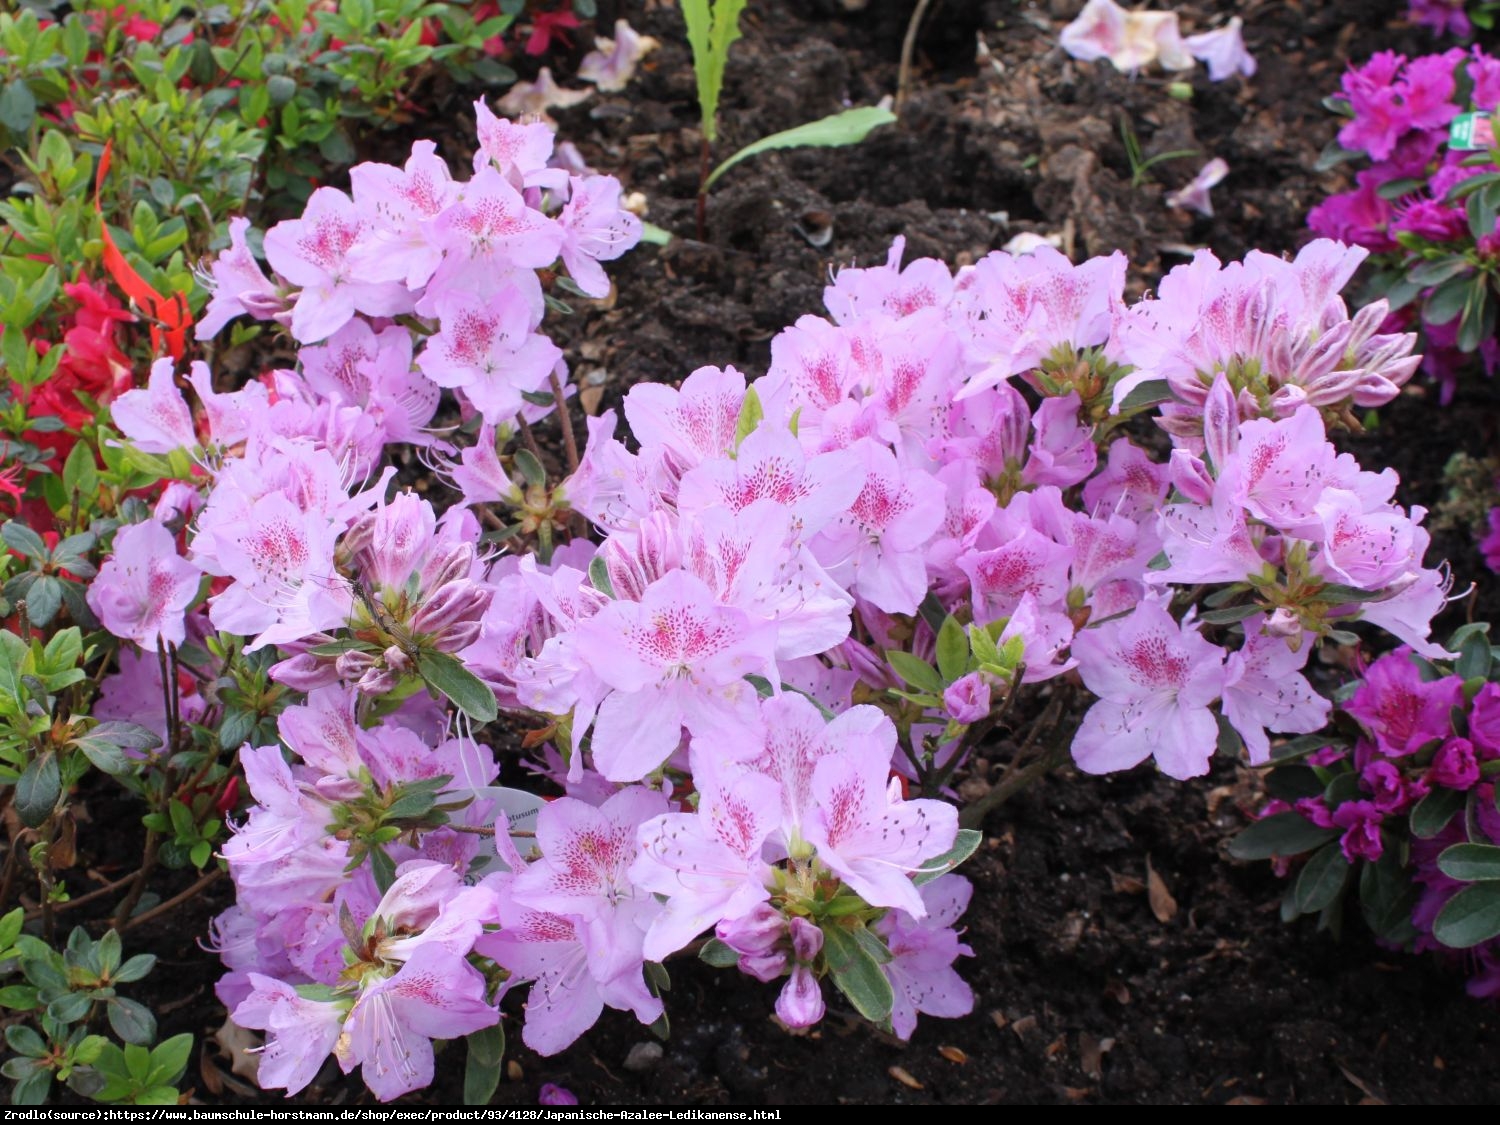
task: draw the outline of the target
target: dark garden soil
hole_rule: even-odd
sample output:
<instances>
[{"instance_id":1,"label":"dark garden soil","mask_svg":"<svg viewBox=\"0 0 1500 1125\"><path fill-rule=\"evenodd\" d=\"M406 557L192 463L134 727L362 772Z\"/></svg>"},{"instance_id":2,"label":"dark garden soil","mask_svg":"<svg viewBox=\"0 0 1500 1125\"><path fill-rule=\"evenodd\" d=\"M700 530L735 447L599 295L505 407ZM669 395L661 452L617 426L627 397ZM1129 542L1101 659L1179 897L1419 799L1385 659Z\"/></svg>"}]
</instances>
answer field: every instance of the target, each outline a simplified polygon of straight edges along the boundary
<instances>
[{"instance_id":1,"label":"dark garden soil","mask_svg":"<svg viewBox=\"0 0 1500 1125\"><path fill-rule=\"evenodd\" d=\"M660 1045L628 1016L612 1011L572 1050L545 1060L521 1047L514 1003L506 1005L512 1069L496 1102L533 1105L543 1081L567 1086L585 1103L695 1104L1101 1102L1247 1103L1488 1102L1500 1097L1500 1011L1465 996L1461 978L1433 960L1379 951L1353 917L1342 939L1278 920L1281 887L1265 865L1236 865L1223 851L1256 799L1253 777L1225 764L1210 779L1179 785L1144 771L1105 780L1063 772L990 816L987 843L964 871L976 883L966 939L976 954L959 966L977 994L973 1016L955 1022L925 1019L905 1046L859 1022L830 989L830 1015L811 1035L791 1036L771 1020L772 989L690 960L672 964L671 1040ZM819 305L830 267L883 260L892 236L905 234L908 255L971 262L1023 230L1057 235L1075 257L1124 249L1139 292L1201 245L1226 258L1298 248L1307 209L1340 180L1310 171L1335 128L1319 99L1335 89L1345 60L1388 48L1423 53L1432 40L1398 22L1398 0L1297 0L1185 5L1184 23L1201 30L1214 12L1238 12L1261 68L1254 80L1211 85L1199 70L1188 102L1169 98L1164 79L1071 62L1055 43L1080 1L936 0L922 30L906 119L853 149L769 153L739 167L715 187L704 242L691 238L699 153L693 74L674 3L600 3L602 25L616 9L664 43L628 91L561 114L562 135L649 200L651 221L682 236L664 249L644 247L617 264L618 297L564 317L560 332L595 410L609 408L637 380L679 380L698 365L732 363L753 375L765 371L773 333ZM719 150L893 92L911 0L754 0L728 71ZM132 947L157 950L164 1032L190 1031L210 1042L186 1080L204 1101L244 1102L251 1095L210 1041L224 1014L212 997L213 958L194 947L210 914L231 898L223 879L192 908L136 930ZM1449 454L1495 449L1496 391L1483 380L1465 386L1449 410L1415 387L1358 443L1360 456L1400 470L1408 503L1436 504ZM1168 209L1161 199L1215 155L1231 165L1211 221ZM1477 580L1481 610L1495 616L1496 585L1463 532L1440 537L1433 554L1452 558L1458 590ZM1135 188L1120 135L1122 116L1150 154L1191 148L1200 154L1154 165L1150 182ZM304 1100L328 1105L370 1098L330 1064ZM412 1102L450 1105L460 1098L462 1050L441 1057L438 1084ZM458 103L437 129L453 157L471 151L468 116Z\"/></svg>"}]
</instances>

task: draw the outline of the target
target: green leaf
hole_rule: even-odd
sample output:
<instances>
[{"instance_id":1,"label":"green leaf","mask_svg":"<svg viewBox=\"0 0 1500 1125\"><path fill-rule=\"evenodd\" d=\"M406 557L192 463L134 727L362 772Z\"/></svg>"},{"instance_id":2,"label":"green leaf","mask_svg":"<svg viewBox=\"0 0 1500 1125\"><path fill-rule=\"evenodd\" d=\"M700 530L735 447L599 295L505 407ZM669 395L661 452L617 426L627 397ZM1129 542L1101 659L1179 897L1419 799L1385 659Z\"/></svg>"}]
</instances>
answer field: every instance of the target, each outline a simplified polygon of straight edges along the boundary
<instances>
[{"instance_id":1,"label":"green leaf","mask_svg":"<svg viewBox=\"0 0 1500 1125\"><path fill-rule=\"evenodd\" d=\"M129 983L144 978L153 968L157 959L154 954L137 954L126 960L113 975L113 982L118 983Z\"/></svg>"},{"instance_id":2,"label":"green leaf","mask_svg":"<svg viewBox=\"0 0 1500 1125\"><path fill-rule=\"evenodd\" d=\"M939 670L944 680L949 683L956 681L967 673L970 653L968 638L963 626L952 616L946 616L938 632L936 642L936 656Z\"/></svg>"},{"instance_id":3,"label":"green leaf","mask_svg":"<svg viewBox=\"0 0 1500 1125\"><path fill-rule=\"evenodd\" d=\"M0 957L13 946L21 932L24 922L24 908L18 906L0 918Z\"/></svg>"},{"instance_id":4,"label":"green leaf","mask_svg":"<svg viewBox=\"0 0 1500 1125\"><path fill-rule=\"evenodd\" d=\"M1433 922L1433 936L1445 945L1457 949L1471 948L1500 934L1500 883L1486 881L1469 886L1460 891L1444 905Z\"/></svg>"},{"instance_id":5,"label":"green leaf","mask_svg":"<svg viewBox=\"0 0 1500 1125\"><path fill-rule=\"evenodd\" d=\"M728 968L733 967L738 963L739 954L725 943L717 938L709 938L699 951L699 958L711 966L718 968Z\"/></svg>"},{"instance_id":6,"label":"green leaf","mask_svg":"<svg viewBox=\"0 0 1500 1125\"><path fill-rule=\"evenodd\" d=\"M501 1062L504 1050L504 1030L498 1024L469 1034L466 1038L468 1049L464 1080L463 1100L465 1105L488 1105L498 1085L501 1075Z\"/></svg>"},{"instance_id":7,"label":"green leaf","mask_svg":"<svg viewBox=\"0 0 1500 1125\"><path fill-rule=\"evenodd\" d=\"M5 1040L8 1046L22 1056L33 1058L42 1058L49 1052L46 1043L36 1031L24 1024L13 1024L5 1029Z\"/></svg>"},{"instance_id":8,"label":"green leaf","mask_svg":"<svg viewBox=\"0 0 1500 1125\"><path fill-rule=\"evenodd\" d=\"M737 449L744 439L755 430L764 417L763 407L755 388L752 386L747 389L737 420L733 447Z\"/></svg>"},{"instance_id":9,"label":"green leaf","mask_svg":"<svg viewBox=\"0 0 1500 1125\"><path fill-rule=\"evenodd\" d=\"M50 623L62 605L62 580L52 575L43 575L32 583L24 598L29 618L34 625L44 626Z\"/></svg>"},{"instance_id":10,"label":"green leaf","mask_svg":"<svg viewBox=\"0 0 1500 1125\"><path fill-rule=\"evenodd\" d=\"M1440 787L1434 789L1415 806L1410 814L1410 828L1413 835L1422 839L1433 838L1442 831L1465 803L1466 797L1464 793Z\"/></svg>"},{"instance_id":11,"label":"green leaf","mask_svg":"<svg viewBox=\"0 0 1500 1125\"><path fill-rule=\"evenodd\" d=\"M79 441L74 445L63 466L62 481L70 502L75 490L84 503L94 500L98 487L98 473L92 450L87 442Z\"/></svg>"},{"instance_id":12,"label":"green leaf","mask_svg":"<svg viewBox=\"0 0 1500 1125\"><path fill-rule=\"evenodd\" d=\"M38 988L28 985L11 985L0 988L0 1007L21 1011L29 1011L35 1009L38 1005Z\"/></svg>"},{"instance_id":13,"label":"green leaf","mask_svg":"<svg viewBox=\"0 0 1500 1125\"><path fill-rule=\"evenodd\" d=\"M36 99L26 82L22 79L16 78L5 85L0 92L0 122L15 134L23 134L28 130L35 118L37 104Z\"/></svg>"},{"instance_id":14,"label":"green leaf","mask_svg":"<svg viewBox=\"0 0 1500 1125\"><path fill-rule=\"evenodd\" d=\"M88 1012L93 1002L89 995L83 992L68 992L52 1001L47 1007L47 1016L61 1024L73 1023L83 1018Z\"/></svg>"},{"instance_id":15,"label":"green leaf","mask_svg":"<svg viewBox=\"0 0 1500 1125\"><path fill-rule=\"evenodd\" d=\"M41 1105L46 1103L53 1078L52 1070L39 1064L33 1064L30 1071L17 1079L12 1091L11 1099L13 1105Z\"/></svg>"},{"instance_id":16,"label":"green leaf","mask_svg":"<svg viewBox=\"0 0 1500 1125\"><path fill-rule=\"evenodd\" d=\"M741 161L766 151L798 147L839 147L860 143L877 127L894 123L898 120L894 113L881 107L859 107L842 112L762 138L741 149L719 165L706 180L705 188L712 186L723 173Z\"/></svg>"},{"instance_id":17,"label":"green leaf","mask_svg":"<svg viewBox=\"0 0 1500 1125\"><path fill-rule=\"evenodd\" d=\"M47 561L50 556L45 544L40 535L26 525L10 520L0 527L0 537L7 546L24 556L35 561Z\"/></svg>"},{"instance_id":18,"label":"green leaf","mask_svg":"<svg viewBox=\"0 0 1500 1125\"><path fill-rule=\"evenodd\" d=\"M1311 767L1293 764L1274 768L1265 777L1266 792L1274 797L1291 803L1301 799L1320 796L1326 787Z\"/></svg>"},{"instance_id":19,"label":"green leaf","mask_svg":"<svg viewBox=\"0 0 1500 1125\"><path fill-rule=\"evenodd\" d=\"M383 847L375 846L369 850L369 859L372 875L379 889L382 894L389 889L395 879L395 863Z\"/></svg>"},{"instance_id":20,"label":"green leaf","mask_svg":"<svg viewBox=\"0 0 1500 1125\"><path fill-rule=\"evenodd\" d=\"M982 841L983 835L980 831L968 829L960 829L957 834L954 845L946 852L923 863L913 875L913 882L919 886L931 881L954 869L974 854Z\"/></svg>"},{"instance_id":21,"label":"green leaf","mask_svg":"<svg viewBox=\"0 0 1500 1125\"><path fill-rule=\"evenodd\" d=\"M1394 850L1388 848L1378 862L1365 864L1360 868L1359 891L1362 914L1371 931L1383 940L1399 946L1407 945L1416 933L1411 921L1411 913L1420 892Z\"/></svg>"},{"instance_id":22,"label":"green leaf","mask_svg":"<svg viewBox=\"0 0 1500 1125\"><path fill-rule=\"evenodd\" d=\"M1317 733L1296 737L1271 748L1271 761L1276 762L1286 762L1314 753L1326 747L1343 745L1338 740L1329 738L1326 734Z\"/></svg>"},{"instance_id":23,"label":"green leaf","mask_svg":"<svg viewBox=\"0 0 1500 1125\"><path fill-rule=\"evenodd\" d=\"M156 1036L156 1021L150 1010L138 1002L117 996L110 1000L107 1006L110 1026L120 1038L129 1044L149 1045Z\"/></svg>"},{"instance_id":24,"label":"green leaf","mask_svg":"<svg viewBox=\"0 0 1500 1125\"><path fill-rule=\"evenodd\" d=\"M1334 902L1342 891L1349 876L1350 867L1337 843L1329 843L1314 854L1303 867L1296 882L1295 899L1299 913L1306 914L1320 912Z\"/></svg>"},{"instance_id":25,"label":"green leaf","mask_svg":"<svg viewBox=\"0 0 1500 1125\"><path fill-rule=\"evenodd\" d=\"M1450 878L1464 882L1484 882L1500 880L1500 846L1472 843L1460 843L1445 849L1438 857L1437 863L1440 870Z\"/></svg>"},{"instance_id":26,"label":"green leaf","mask_svg":"<svg viewBox=\"0 0 1500 1125\"><path fill-rule=\"evenodd\" d=\"M1232 624L1246 619L1262 611L1264 607L1255 603L1206 611L1198 616L1199 621L1210 624Z\"/></svg>"},{"instance_id":27,"label":"green leaf","mask_svg":"<svg viewBox=\"0 0 1500 1125\"><path fill-rule=\"evenodd\" d=\"M1454 666L1455 672L1465 680L1476 678L1487 679L1490 671L1492 656L1488 637L1483 633L1476 632L1470 635L1464 642Z\"/></svg>"},{"instance_id":28,"label":"green leaf","mask_svg":"<svg viewBox=\"0 0 1500 1125\"><path fill-rule=\"evenodd\" d=\"M717 112L729 48L740 35L738 22L748 0L683 0L681 5L693 58L704 139L711 145L717 138Z\"/></svg>"},{"instance_id":29,"label":"green leaf","mask_svg":"<svg viewBox=\"0 0 1500 1125\"><path fill-rule=\"evenodd\" d=\"M824 955L834 982L861 1015L879 1025L889 1018L894 1002L893 989L880 964L850 930L834 925L824 929Z\"/></svg>"},{"instance_id":30,"label":"green leaf","mask_svg":"<svg viewBox=\"0 0 1500 1125\"><path fill-rule=\"evenodd\" d=\"M519 449L514 455L514 462L524 478L529 485L539 487L544 485L546 480L546 470L536 456L526 449Z\"/></svg>"},{"instance_id":31,"label":"green leaf","mask_svg":"<svg viewBox=\"0 0 1500 1125\"><path fill-rule=\"evenodd\" d=\"M1248 827L1230 842L1228 850L1233 857L1243 860L1257 860L1280 856L1295 856L1309 851L1339 835L1338 829L1321 829L1292 810L1261 819Z\"/></svg>"},{"instance_id":32,"label":"green leaf","mask_svg":"<svg viewBox=\"0 0 1500 1125\"><path fill-rule=\"evenodd\" d=\"M61 776L55 753L50 750L30 762L16 783L14 799L14 805L23 823L30 828L39 827L51 813L61 794Z\"/></svg>"},{"instance_id":33,"label":"green leaf","mask_svg":"<svg viewBox=\"0 0 1500 1125\"><path fill-rule=\"evenodd\" d=\"M886 660L899 677L914 689L941 697L946 685L936 669L912 654L899 650L886 650Z\"/></svg>"},{"instance_id":34,"label":"green leaf","mask_svg":"<svg viewBox=\"0 0 1500 1125\"><path fill-rule=\"evenodd\" d=\"M449 699L474 722L486 723L495 719L498 713L497 702L492 689L466 669L458 659L447 653L423 652L418 659L418 670L426 682Z\"/></svg>"},{"instance_id":35,"label":"green leaf","mask_svg":"<svg viewBox=\"0 0 1500 1125\"><path fill-rule=\"evenodd\" d=\"M1169 382L1163 378L1143 382L1135 386L1120 403L1120 412L1123 414L1148 408L1161 403L1171 401L1174 397Z\"/></svg>"},{"instance_id":36,"label":"green leaf","mask_svg":"<svg viewBox=\"0 0 1500 1125\"><path fill-rule=\"evenodd\" d=\"M589 563L588 574L591 585L598 591L611 599L615 599L616 595L608 571L608 567L603 554L599 554Z\"/></svg>"}]
</instances>

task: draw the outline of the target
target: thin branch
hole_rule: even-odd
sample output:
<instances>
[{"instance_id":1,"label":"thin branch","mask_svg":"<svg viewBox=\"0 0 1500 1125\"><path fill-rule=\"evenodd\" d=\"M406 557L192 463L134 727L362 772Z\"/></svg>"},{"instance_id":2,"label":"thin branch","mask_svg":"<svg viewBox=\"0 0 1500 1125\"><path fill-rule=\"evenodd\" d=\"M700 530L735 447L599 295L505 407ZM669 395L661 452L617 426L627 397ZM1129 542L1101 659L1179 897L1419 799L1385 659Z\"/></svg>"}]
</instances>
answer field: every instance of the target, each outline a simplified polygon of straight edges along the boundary
<instances>
[{"instance_id":1,"label":"thin branch","mask_svg":"<svg viewBox=\"0 0 1500 1125\"><path fill-rule=\"evenodd\" d=\"M932 0L918 0L906 30L902 46L898 75L897 91L894 102L894 111L899 116L903 109L910 91L911 73L914 53L920 27Z\"/></svg>"},{"instance_id":2,"label":"thin branch","mask_svg":"<svg viewBox=\"0 0 1500 1125\"><path fill-rule=\"evenodd\" d=\"M550 375L550 382L559 418L567 463L570 475L579 469L580 459L575 434L564 390L557 374L554 370Z\"/></svg>"},{"instance_id":3,"label":"thin branch","mask_svg":"<svg viewBox=\"0 0 1500 1125\"><path fill-rule=\"evenodd\" d=\"M113 927L122 930L128 930L159 917L195 897L224 874L221 869L215 868L181 893L134 917L129 918L124 924Z\"/></svg>"}]
</instances>

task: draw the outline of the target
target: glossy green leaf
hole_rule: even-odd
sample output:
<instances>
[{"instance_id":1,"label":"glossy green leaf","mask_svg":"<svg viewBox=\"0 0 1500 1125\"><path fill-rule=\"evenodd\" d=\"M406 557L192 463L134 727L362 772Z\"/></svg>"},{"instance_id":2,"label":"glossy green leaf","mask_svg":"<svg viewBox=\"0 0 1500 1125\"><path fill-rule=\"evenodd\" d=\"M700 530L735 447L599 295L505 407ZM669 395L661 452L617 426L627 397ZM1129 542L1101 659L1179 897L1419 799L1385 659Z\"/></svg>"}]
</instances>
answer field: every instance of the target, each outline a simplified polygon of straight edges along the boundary
<instances>
[{"instance_id":1,"label":"glossy green leaf","mask_svg":"<svg viewBox=\"0 0 1500 1125\"><path fill-rule=\"evenodd\" d=\"M1293 856L1308 852L1338 835L1338 830L1320 828L1292 810L1261 819L1248 827L1231 841L1228 848L1230 855L1242 860L1255 860L1268 859L1274 856Z\"/></svg>"},{"instance_id":2,"label":"glossy green leaf","mask_svg":"<svg viewBox=\"0 0 1500 1125\"><path fill-rule=\"evenodd\" d=\"M1500 882L1487 881L1474 884L1460 891L1443 906L1433 923L1433 936L1445 945L1458 949L1471 948L1500 934Z\"/></svg>"},{"instance_id":3,"label":"glossy green leaf","mask_svg":"<svg viewBox=\"0 0 1500 1125\"><path fill-rule=\"evenodd\" d=\"M824 954L833 982L863 1017L878 1025L889 1018L894 1002L892 987L880 964L849 930L833 924L824 929Z\"/></svg>"},{"instance_id":4,"label":"glossy green leaf","mask_svg":"<svg viewBox=\"0 0 1500 1125\"><path fill-rule=\"evenodd\" d=\"M498 1023L493 1026L471 1033L466 1037L467 1049L463 1096L465 1105L487 1105L493 1096L501 1078L501 1062L503 1057L505 1042L503 1029Z\"/></svg>"},{"instance_id":5,"label":"glossy green leaf","mask_svg":"<svg viewBox=\"0 0 1500 1125\"><path fill-rule=\"evenodd\" d=\"M499 712L493 690L465 668L458 659L448 653L422 652L418 662L418 670L426 682L449 699L475 723L484 723L494 720Z\"/></svg>"},{"instance_id":6,"label":"glossy green leaf","mask_svg":"<svg viewBox=\"0 0 1500 1125\"><path fill-rule=\"evenodd\" d=\"M1474 843L1460 843L1445 849L1438 857L1438 867L1447 877L1463 882L1484 882L1500 880L1500 846Z\"/></svg>"},{"instance_id":7,"label":"glossy green leaf","mask_svg":"<svg viewBox=\"0 0 1500 1125\"><path fill-rule=\"evenodd\" d=\"M1336 900L1348 880L1350 868L1337 842L1330 842L1313 854L1299 873L1295 888L1296 903L1300 914L1319 913Z\"/></svg>"},{"instance_id":8,"label":"glossy green leaf","mask_svg":"<svg viewBox=\"0 0 1500 1125\"><path fill-rule=\"evenodd\" d=\"M984 838L982 832L970 829L959 829L954 844L946 853L928 860L913 874L913 882L919 886L931 881L952 870L972 856Z\"/></svg>"}]
</instances>

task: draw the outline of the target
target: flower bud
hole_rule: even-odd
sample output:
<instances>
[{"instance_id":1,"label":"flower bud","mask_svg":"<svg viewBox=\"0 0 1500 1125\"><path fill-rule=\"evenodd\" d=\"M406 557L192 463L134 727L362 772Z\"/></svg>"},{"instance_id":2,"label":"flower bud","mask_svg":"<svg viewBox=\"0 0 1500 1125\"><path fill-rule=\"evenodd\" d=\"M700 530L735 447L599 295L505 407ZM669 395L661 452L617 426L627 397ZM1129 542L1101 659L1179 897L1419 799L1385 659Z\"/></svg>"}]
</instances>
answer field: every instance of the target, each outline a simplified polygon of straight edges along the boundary
<instances>
[{"instance_id":1,"label":"flower bud","mask_svg":"<svg viewBox=\"0 0 1500 1125\"><path fill-rule=\"evenodd\" d=\"M411 629L420 634L435 634L460 621L477 620L482 617L492 597L492 591L485 586L463 578L440 586L422 603L410 619Z\"/></svg>"},{"instance_id":2,"label":"flower bud","mask_svg":"<svg viewBox=\"0 0 1500 1125\"><path fill-rule=\"evenodd\" d=\"M824 944L824 933L815 925L804 918L795 916L790 919L789 924L793 953L798 962L804 964L812 963Z\"/></svg>"},{"instance_id":3,"label":"flower bud","mask_svg":"<svg viewBox=\"0 0 1500 1125\"><path fill-rule=\"evenodd\" d=\"M768 983L780 977L787 970L789 959L785 953L773 952L768 954L751 957L741 957L738 964L740 971L763 983Z\"/></svg>"},{"instance_id":4,"label":"flower bud","mask_svg":"<svg viewBox=\"0 0 1500 1125\"><path fill-rule=\"evenodd\" d=\"M1189 502L1206 505L1212 502L1214 482L1203 461L1186 450L1181 448L1173 450L1169 466L1171 486L1181 493Z\"/></svg>"},{"instance_id":5,"label":"flower bud","mask_svg":"<svg viewBox=\"0 0 1500 1125\"><path fill-rule=\"evenodd\" d=\"M272 666L268 674L272 680L298 691L309 692L319 688L337 685L341 677L333 660L316 657L308 653L301 653L284 660Z\"/></svg>"},{"instance_id":6,"label":"flower bud","mask_svg":"<svg viewBox=\"0 0 1500 1125\"><path fill-rule=\"evenodd\" d=\"M988 715L991 707L991 694L989 684L979 672L971 672L948 686L944 693L944 704L951 718L957 722L967 724L976 722Z\"/></svg>"},{"instance_id":7,"label":"flower bud","mask_svg":"<svg viewBox=\"0 0 1500 1125\"><path fill-rule=\"evenodd\" d=\"M820 986L810 969L800 964L794 968L775 1005L776 1014L786 1026L795 1028L811 1026L822 1018L825 1008Z\"/></svg>"},{"instance_id":8,"label":"flower bud","mask_svg":"<svg viewBox=\"0 0 1500 1125\"><path fill-rule=\"evenodd\" d=\"M783 915L768 903L762 903L757 905L746 914L738 918L720 921L715 929L718 939L743 956L752 957L768 953L781 941L786 928L786 921Z\"/></svg>"}]
</instances>

